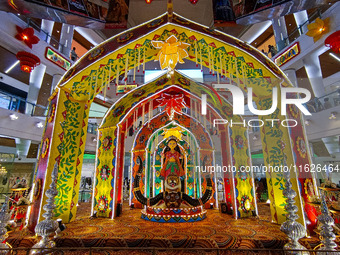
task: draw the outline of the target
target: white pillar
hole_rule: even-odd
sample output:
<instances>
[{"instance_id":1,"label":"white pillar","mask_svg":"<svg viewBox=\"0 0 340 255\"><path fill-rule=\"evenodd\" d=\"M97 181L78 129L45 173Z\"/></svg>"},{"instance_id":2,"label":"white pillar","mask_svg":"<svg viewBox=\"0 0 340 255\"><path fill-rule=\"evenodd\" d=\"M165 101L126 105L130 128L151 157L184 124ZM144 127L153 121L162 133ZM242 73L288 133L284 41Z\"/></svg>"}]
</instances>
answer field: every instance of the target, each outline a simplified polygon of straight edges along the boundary
<instances>
[{"instance_id":1,"label":"white pillar","mask_svg":"<svg viewBox=\"0 0 340 255\"><path fill-rule=\"evenodd\" d=\"M61 74L54 74L53 76L51 90L51 95L52 93L55 89L62 76Z\"/></svg>"},{"instance_id":2,"label":"white pillar","mask_svg":"<svg viewBox=\"0 0 340 255\"><path fill-rule=\"evenodd\" d=\"M54 25L54 21L47 20L43 19L42 21L41 28L45 33L41 32L41 36L45 36L45 38L40 38L44 40L49 44L50 42L52 33ZM48 36L45 34L46 32L48 35Z\"/></svg>"},{"instance_id":3,"label":"white pillar","mask_svg":"<svg viewBox=\"0 0 340 255\"><path fill-rule=\"evenodd\" d=\"M274 33L275 40L277 45L277 50L279 51L285 47L286 46L285 43L284 39L288 37L287 29L286 26L285 19L284 17L280 17L280 18L272 20L272 24Z\"/></svg>"},{"instance_id":4,"label":"white pillar","mask_svg":"<svg viewBox=\"0 0 340 255\"><path fill-rule=\"evenodd\" d=\"M71 48L73 37L74 29L74 25L69 25L64 23L62 26L59 43L60 43L59 47L59 51L69 58L70 55Z\"/></svg>"},{"instance_id":5,"label":"white pillar","mask_svg":"<svg viewBox=\"0 0 340 255\"><path fill-rule=\"evenodd\" d=\"M301 11L296 13L294 13L294 17L298 28L300 26L304 23L306 23L298 30L300 34L300 35L306 32L307 30L307 28L308 22L306 22L308 19L308 14L306 10Z\"/></svg>"},{"instance_id":6,"label":"white pillar","mask_svg":"<svg viewBox=\"0 0 340 255\"><path fill-rule=\"evenodd\" d=\"M314 54L311 54L306 56L303 60L308 78L312 87L315 97L320 97L324 95L325 94L325 90L323 80L321 68L319 60L318 55Z\"/></svg>"},{"instance_id":7,"label":"white pillar","mask_svg":"<svg viewBox=\"0 0 340 255\"><path fill-rule=\"evenodd\" d=\"M288 70L284 70L284 72L288 78L295 87L298 87L298 85L296 73L295 69L286 69Z\"/></svg>"},{"instance_id":8,"label":"white pillar","mask_svg":"<svg viewBox=\"0 0 340 255\"><path fill-rule=\"evenodd\" d=\"M42 64L40 64L40 65L34 68L30 75L29 82L29 88L28 92L27 99L28 102L36 104L43 79L46 70L46 66ZM32 114L33 110L33 106L28 104L27 103L26 110L26 114Z\"/></svg>"}]
</instances>

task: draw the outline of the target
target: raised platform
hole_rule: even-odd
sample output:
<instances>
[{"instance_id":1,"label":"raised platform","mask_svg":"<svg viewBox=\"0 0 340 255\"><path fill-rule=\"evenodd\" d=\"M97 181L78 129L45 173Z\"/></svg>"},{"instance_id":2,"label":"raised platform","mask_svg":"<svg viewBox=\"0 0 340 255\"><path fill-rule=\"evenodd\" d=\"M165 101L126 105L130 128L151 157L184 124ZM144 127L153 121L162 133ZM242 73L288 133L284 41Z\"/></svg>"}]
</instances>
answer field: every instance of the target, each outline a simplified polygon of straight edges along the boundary
<instances>
[{"instance_id":1,"label":"raised platform","mask_svg":"<svg viewBox=\"0 0 340 255\"><path fill-rule=\"evenodd\" d=\"M60 234L56 241L58 247L144 247L148 248L152 247L173 248L209 248L232 249L254 249L258 248L277 249L281 249L287 241L286 236L280 230L280 225L271 223L269 212L269 207L260 208L260 217L235 220L231 215L221 214L217 209L207 209L207 219L198 222L177 224L171 223L160 223L148 221L141 219L141 209L131 209L123 205L123 215L113 220L105 218L89 218L91 205L88 203L81 203L78 209L78 215L76 220L66 225L67 229ZM11 232L8 241L13 247L32 247L37 241L34 236L26 231ZM312 249L319 243L317 238L307 238L302 241L305 246ZM151 254L153 253L128 252L126 253L113 253L116 254ZM199 254L197 253L173 253L156 253L159 254ZM210 253L198 253L201 254L216 254L215 251ZM89 254L87 253L77 253L80 254Z\"/></svg>"},{"instance_id":2,"label":"raised platform","mask_svg":"<svg viewBox=\"0 0 340 255\"><path fill-rule=\"evenodd\" d=\"M195 207L189 208L159 208L149 206L141 211L141 218L145 220L161 223L189 223L201 221L206 218L207 211L202 208L202 206Z\"/></svg>"}]
</instances>

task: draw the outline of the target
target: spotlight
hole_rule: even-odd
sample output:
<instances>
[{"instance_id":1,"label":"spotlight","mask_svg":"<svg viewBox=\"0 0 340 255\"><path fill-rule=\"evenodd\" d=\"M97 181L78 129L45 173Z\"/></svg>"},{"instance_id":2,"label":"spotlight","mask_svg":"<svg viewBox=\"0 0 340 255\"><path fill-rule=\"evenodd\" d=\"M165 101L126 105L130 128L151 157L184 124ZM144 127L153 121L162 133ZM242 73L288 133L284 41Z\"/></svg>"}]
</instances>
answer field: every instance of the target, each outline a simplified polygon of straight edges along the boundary
<instances>
[{"instance_id":1,"label":"spotlight","mask_svg":"<svg viewBox=\"0 0 340 255\"><path fill-rule=\"evenodd\" d=\"M9 116L11 120L17 120L18 118L19 117L15 114L12 114Z\"/></svg>"},{"instance_id":2,"label":"spotlight","mask_svg":"<svg viewBox=\"0 0 340 255\"><path fill-rule=\"evenodd\" d=\"M210 203L210 209L213 209L214 205L213 203Z\"/></svg>"},{"instance_id":3,"label":"spotlight","mask_svg":"<svg viewBox=\"0 0 340 255\"><path fill-rule=\"evenodd\" d=\"M45 127L44 126L42 122L38 122L36 125L36 127L41 128Z\"/></svg>"},{"instance_id":4,"label":"spotlight","mask_svg":"<svg viewBox=\"0 0 340 255\"><path fill-rule=\"evenodd\" d=\"M331 112L331 114L329 118L330 119L336 119L336 116L337 112Z\"/></svg>"},{"instance_id":5,"label":"spotlight","mask_svg":"<svg viewBox=\"0 0 340 255\"><path fill-rule=\"evenodd\" d=\"M269 198L266 202L268 204L272 203L271 202Z\"/></svg>"}]
</instances>

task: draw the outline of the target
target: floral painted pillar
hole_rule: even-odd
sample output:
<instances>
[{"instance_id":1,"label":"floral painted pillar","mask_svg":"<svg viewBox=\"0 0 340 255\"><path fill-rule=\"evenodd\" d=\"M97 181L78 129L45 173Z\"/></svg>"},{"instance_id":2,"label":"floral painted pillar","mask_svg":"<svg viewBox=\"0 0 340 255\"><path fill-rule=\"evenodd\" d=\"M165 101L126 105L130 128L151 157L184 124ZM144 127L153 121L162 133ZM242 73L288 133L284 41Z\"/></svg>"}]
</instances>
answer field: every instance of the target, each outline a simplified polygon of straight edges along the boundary
<instances>
[{"instance_id":1,"label":"floral painted pillar","mask_svg":"<svg viewBox=\"0 0 340 255\"><path fill-rule=\"evenodd\" d=\"M257 215L257 208L253 175L252 171L249 171L246 167L251 166L251 162L250 151L248 140L249 138L247 129L241 125L236 125L229 129L230 145L230 152L232 164L234 168L233 173L233 179L235 192L234 193L234 206L233 204L235 218L242 218L252 216L254 211Z\"/></svg>"},{"instance_id":2,"label":"floral painted pillar","mask_svg":"<svg viewBox=\"0 0 340 255\"><path fill-rule=\"evenodd\" d=\"M261 128L262 143L268 190L268 195L270 202L270 208L273 221L280 224L286 220L285 213L286 213L284 208L286 200L282 192L284 191L285 181L283 174L283 166L290 171L291 175L292 188L298 193L295 199L299 217L298 221L305 226L304 216L302 208L302 202L297 180L297 176L294 170L295 159L293 157L292 148L293 144L290 138L289 129L281 124L286 125L286 117L280 114L280 106L274 112L268 116L259 116ZM262 98L257 102L258 106L258 109L269 109L272 104L272 97L268 98Z\"/></svg>"},{"instance_id":3,"label":"floral painted pillar","mask_svg":"<svg viewBox=\"0 0 340 255\"><path fill-rule=\"evenodd\" d=\"M49 115L46 126L37 168L38 169L36 178L37 194L40 188L41 195L34 197L33 205L30 215L29 228L33 229L37 222L42 219L41 209L46 202L47 197L42 195L45 191L45 187L49 187L51 180L50 178L55 162L59 163L57 184L58 194L55 199L56 208L54 212L55 217L60 218L66 223L71 221L75 218L76 212L76 205L78 201L80 179L81 177L82 160L84 152L87 130L87 123L89 108L89 101L75 101L68 92L62 89L57 89L51 97Z\"/></svg>"}]
</instances>

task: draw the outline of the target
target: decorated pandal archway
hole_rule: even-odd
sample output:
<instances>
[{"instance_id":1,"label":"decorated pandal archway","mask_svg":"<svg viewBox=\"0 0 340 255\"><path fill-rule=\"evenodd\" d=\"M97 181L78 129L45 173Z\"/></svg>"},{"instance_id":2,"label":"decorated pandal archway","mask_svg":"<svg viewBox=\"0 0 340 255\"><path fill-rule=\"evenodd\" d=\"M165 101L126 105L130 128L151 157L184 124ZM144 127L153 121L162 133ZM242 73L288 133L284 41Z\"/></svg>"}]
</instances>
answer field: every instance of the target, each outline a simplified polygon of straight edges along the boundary
<instances>
[{"instance_id":1,"label":"decorated pandal archway","mask_svg":"<svg viewBox=\"0 0 340 255\"><path fill-rule=\"evenodd\" d=\"M129 128L136 127L140 120L144 122L137 134L132 152L130 205L144 210L142 214L145 219L157 221L166 221L177 216L171 213L162 218L158 215L172 208L182 208L181 211L199 212L187 218L180 216L178 221L204 219L206 209L219 206L216 193L216 174L195 170L215 164L215 152L220 150L223 166L233 166L238 170L251 164L247 126L229 124L245 122L241 116L233 115L233 105L211 87L197 82L175 71L183 61L193 61L199 69L207 68L217 79L217 83L225 83L237 86L245 93L251 88L253 100L258 110L268 110L272 104L272 88L277 87L279 95L282 87L292 87L291 83L279 68L268 58L250 45L230 36L195 23L171 12L111 38L94 48L85 55L64 75L50 99L48 116L45 127L36 175L34 199L28 224L31 229L42 219L42 209L47 199L44 193L51 181L49 177L56 161L59 165L55 216L66 222L74 221L76 214L89 108L95 96L101 92L105 100L107 90L127 79L128 71L134 75L144 71L147 61L159 61L161 68L167 70L166 74L149 83L138 87L115 102L105 116L98 132L92 212L96 211L99 217L115 218L119 215L123 197L123 172L126 136ZM307 147L301 112L293 105L288 105L286 116L281 114L280 103L276 110L268 116L260 116L263 154L266 166L301 166L310 164L310 156ZM257 213L252 172L223 172L225 201L234 214L235 218L249 217ZM297 193L295 200L298 209L299 221L311 230L316 224L316 209L308 203L317 192L313 177L310 173L298 171L291 173L292 186ZM285 221L285 200L283 193L285 180L281 172L266 172L271 213L273 222L281 223ZM225 123L216 127L219 134L220 148L216 147L209 134L214 119L225 119ZM286 127L280 124L288 118L296 120L296 127ZM202 115L202 94L207 95L207 115ZM179 148L175 152L170 145L170 136ZM175 184L166 181L168 176L173 176ZM171 159L167 157L166 147L170 148ZM172 184L175 192L168 197ZM158 107L166 112L156 114ZM307 192L307 185L312 192Z\"/></svg>"}]
</instances>

